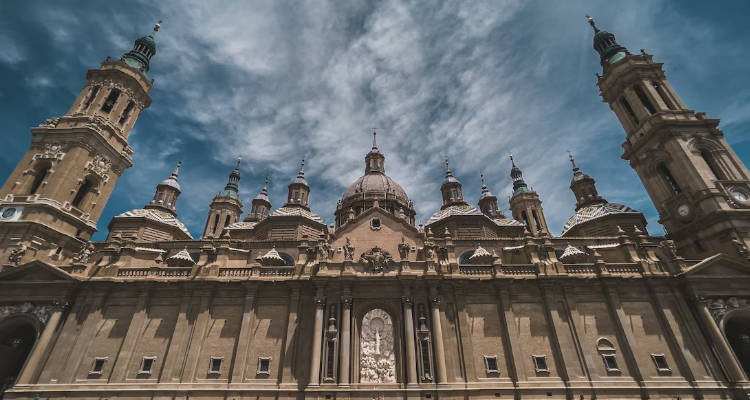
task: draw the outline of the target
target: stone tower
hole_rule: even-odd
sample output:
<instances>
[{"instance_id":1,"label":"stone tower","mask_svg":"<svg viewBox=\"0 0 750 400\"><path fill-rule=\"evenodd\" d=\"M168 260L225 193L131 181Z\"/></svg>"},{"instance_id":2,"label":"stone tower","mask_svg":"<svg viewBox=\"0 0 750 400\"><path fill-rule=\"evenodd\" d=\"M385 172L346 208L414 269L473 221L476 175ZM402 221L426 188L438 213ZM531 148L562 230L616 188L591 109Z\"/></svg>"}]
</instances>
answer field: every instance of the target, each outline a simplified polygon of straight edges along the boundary
<instances>
[{"instance_id":1,"label":"stone tower","mask_svg":"<svg viewBox=\"0 0 750 400\"><path fill-rule=\"evenodd\" d=\"M305 178L304 171L305 160L303 159L297 176L288 186L288 197L287 202L283 207L291 207L293 208L298 207L308 211L310 210L308 205L310 188Z\"/></svg>"},{"instance_id":2,"label":"stone tower","mask_svg":"<svg viewBox=\"0 0 750 400\"><path fill-rule=\"evenodd\" d=\"M480 174L481 182L482 186L482 190L478 204L482 213L493 219L498 218L504 218L504 216L500 210L498 206L497 197L490 191L485 182L484 174Z\"/></svg>"},{"instance_id":3,"label":"stone tower","mask_svg":"<svg viewBox=\"0 0 750 400\"><path fill-rule=\"evenodd\" d=\"M265 179L264 185L261 191L252 201L252 207L250 212L243 221L247 222L258 222L266 218L269 214L272 206L270 200L268 196L268 176Z\"/></svg>"},{"instance_id":4,"label":"stone tower","mask_svg":"<svg viewBox=\"0 0 750 400\"><path fill-rule=\"evenodd\" d=\"M524 223L529 231L534 236L540 236L549 235L549 231L547 226L542 207L542 202L537 193L528 187L523 178L521 169L516 166L512 155L509 156L512 163L511 175L513 182L513 193L510 199L510 206L513 218Z\"/></svg>"},{"instance_id":5,"label":"stone tower","mask_svg":"<svg viewBox=\"0 0 750 400\"><path fill-rule=\"evenodd\" d=\"M659 222L663 224L670 239L676 242L679 254L688 258L703 258L719 252L746 259L747 245L750 240L750 173L725 140L717 119L707 118L705 114L688 109L667 81L662 65L653 61L653 57L642 50L640 55L633 55L617 43L613 34L597 28L590 17L589 22L594 30L594 48L600 55L604 74L597 78L602 98L616 114L626 133L622 158L629 161L643 183L660 216Z\"/></svg>"},{"instance_id":6,"label":"stone tower","mask_svg":"<svg viewBox=\"0 0 750 400\"><path fill-rule=\"evenodd\" d=\"M118 179L124 170L132 166L132 149L128 143L128 136L139 115L152 102L149 93L154 82L146 76L151 58L156 54L155 34L161 26L156 23L153 34L136 39L133 49L114 62L107 57L99 69L88 70L86 84L68 112L60 117L49 119L37 127L31 128L32 138L30 147L0 190L0 262L20 263L25 259L33 259L56 263L75 254L96 231L97 222Z\"/></svg>"},{"instance_id":7,"label":"stone tower","mask_svg":"<svg viewBox=\"0 0 750 400\"><path fill-rule=\"evenodd\" d=\"M240 175L239 169L241 158L238 158L236 166L230 174L226 185L223 191L216 195L213 199L210 206L206 224L202 238L218 238L225 227L239 221L242 213L242 203L238 195Z\"/></svg>"}]
</instances>

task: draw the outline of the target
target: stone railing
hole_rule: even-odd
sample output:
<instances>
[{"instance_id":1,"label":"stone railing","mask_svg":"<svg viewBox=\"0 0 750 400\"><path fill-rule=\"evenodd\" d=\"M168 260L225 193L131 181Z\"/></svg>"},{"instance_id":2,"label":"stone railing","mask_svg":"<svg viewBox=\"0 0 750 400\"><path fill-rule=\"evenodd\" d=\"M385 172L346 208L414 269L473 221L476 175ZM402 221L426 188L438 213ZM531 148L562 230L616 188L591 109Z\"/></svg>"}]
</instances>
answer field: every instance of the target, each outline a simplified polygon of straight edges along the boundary
<instances>
[{"instance_id":1,"label":"stone railing","mask_svg":"<svg viewBox=\"0 0 750 400\"><path fill-rule=\"evenodd\" d=\"M252 275L252 267L241 267L239 268L220 268L218 274L219 277L248 277Z\"/></svg>"},{"instance_id":2,"label":"stone railing","mask_svg":"<svg viewBox=\"0 0 750 400\"><path fill-rule=\"evenodd\" d=\"M588 264L564 264L565 272L572 275L579 274L596 274L596 269L595 264L592 263Z\"/></svg>"},{"instance_id":3,"label":"stone railing","mask_svg":"<svg viewBox=\"0 0 750 400\"><path fill-rule=\"evenodd\" d=\"M293 276L295 271L294 267L258 267L258 275L262 277L275 276Z\"/></svg>"},{"instance_id":4,"label":"stone railing","mask_svg":"<svg viewBox=\"0 0 750 400\"><path fill-rule=\"evenodd\" d=\"M464 275L477 276L491 276L493 272L493 266L469 266L463 265L459 266L460 274Z\"/></svg>"},{"instance_id":5,"label":"stone railing","mask_svg":"<svg viewBox=\"0 0 750 400\"><path fill-rule=\"evenodd\" d=\"M535 264L504 264L499 268L501 273L507 275L537 275L537 269Z\"/></svg>"},{"instance_id":6,"label":"stone railing","mask_svg":"<svg viewBox=\"0 0 750 400\"><path fill-rule=\"evenodd\" d=\"M612 274L639 274L642 272L639 264L635 263L620 263L616 264L606 264L603 269Z\"/></svg>"},{"instance_id":7,"label":"stone railing","mask_svg":"<svg viewBox=\"0 0 750 400\"><path fill-rule=\"evenodd\" d=\"M181 278L189 277L191 273L192 268L176 267L168 267L164 268L160 267L153 267L149 268L124 268L117 271L117 277L135 278L156 277Z\"/></svg>"}]
</instances>

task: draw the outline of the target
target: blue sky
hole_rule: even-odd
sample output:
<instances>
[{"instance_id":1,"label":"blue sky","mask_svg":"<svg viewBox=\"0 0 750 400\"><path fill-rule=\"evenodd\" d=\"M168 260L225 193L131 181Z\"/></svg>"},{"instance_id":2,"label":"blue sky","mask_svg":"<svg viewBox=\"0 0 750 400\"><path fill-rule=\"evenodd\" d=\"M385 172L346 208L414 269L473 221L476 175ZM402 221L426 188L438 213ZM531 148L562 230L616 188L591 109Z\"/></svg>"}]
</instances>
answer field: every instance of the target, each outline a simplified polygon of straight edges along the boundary
<instances>
[{"instance_id":1,"label":"blue sky","mask_svg":"<svg viewBox=\"0 0 750 400\"><path fill-rule=\"evenodd\" d=\"M99 223L96 239L104 239L111 216L147 204L157 183L167 177L178 159L184 159L180 179L183 191L177 205L179 216L195 237L201 235L211 198L222 189L238 155L243 157L240 191L246 212L268 173L273 208L280 207L303 156L311 188L310 207L330 224L337 199L363 171L363 156L370 148L371 127L378 127L380 148L386 155L386 172L405 188L423 223L439 207L444 158L448 157L470 203L476 205L480 192L479 173L483 172L506 213L511 186L507 154L512 151L528 182L541 196L549 226L557 235L575 207L569 187L571 172L566 150L572 150L581 169L596 179L599 191L608 201L626 204L645 213L651 234L664 234L654 208L634 172L620 157L624 133L609 107L600 100L594 77L601 70L584 15L592 14L600 27L616 34L619 43L636 53L642 48L664 63L668 79L688 107L720 119L727 139L744 162L750 161L750 78L747 73L749 2L664 1L616 2L592 1L324 1L182 1L34 2L8 1L0 3L0 112L4 131L0 175L6 178L30 145L30 127L66 112L84 85L86 70L97 67L106 56L118 57L130 49L135 38L148 33L156 20L164 20L150 74L155 81L152 106L141 115L130 138L136 164L120 178Z\"/></svg>"}]
</instances>

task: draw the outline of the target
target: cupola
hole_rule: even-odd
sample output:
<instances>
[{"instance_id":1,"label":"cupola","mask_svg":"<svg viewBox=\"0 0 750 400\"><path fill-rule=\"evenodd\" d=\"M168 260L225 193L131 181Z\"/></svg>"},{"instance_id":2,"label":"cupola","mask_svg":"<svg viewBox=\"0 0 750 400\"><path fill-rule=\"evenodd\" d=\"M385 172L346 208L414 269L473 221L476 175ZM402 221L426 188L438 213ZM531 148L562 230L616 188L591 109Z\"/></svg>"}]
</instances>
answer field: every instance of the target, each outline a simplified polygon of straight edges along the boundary
<instances>
[{"instance_id":1,"label":"cupola","mask_svg":"<svg viewBox=\"0 0 750 400\"><path fill-rule=\"evenodd\" d=\"M298 206L304 208L305 210L309 210L308 199L310 188L305 178L304 171L305 160L302 158L300 169L297 176L288 186L288 199L284 207L291 207Z\"/></svg>"},{"instance_id":2,"label":"cupola","mask_svg":"<svg viewBox=\"0 0 750 400\"><path fill-rule=\"evenodd\" d=\"M443 201L442 210L453 205L465 204L462 194L462 184L454 177L450 168L448 158L445 161L445 179L441 186L441 190Z\"/></svg>"},{"instance_id":3,"label":"cupola","mask_svg":"<svg viewBox=\"0 0 750 400\"><path fill-rule=\"evenodd\" d=\"M135 68L144 73L148 72L151 58L156 54L156 44L154 37L159 30L161 26L162 21L160 21L153 27L153 33L150 34L137 39L134 44L133 49L122 56L122 60L131 67Z\"/></svg>"}]
</instances>

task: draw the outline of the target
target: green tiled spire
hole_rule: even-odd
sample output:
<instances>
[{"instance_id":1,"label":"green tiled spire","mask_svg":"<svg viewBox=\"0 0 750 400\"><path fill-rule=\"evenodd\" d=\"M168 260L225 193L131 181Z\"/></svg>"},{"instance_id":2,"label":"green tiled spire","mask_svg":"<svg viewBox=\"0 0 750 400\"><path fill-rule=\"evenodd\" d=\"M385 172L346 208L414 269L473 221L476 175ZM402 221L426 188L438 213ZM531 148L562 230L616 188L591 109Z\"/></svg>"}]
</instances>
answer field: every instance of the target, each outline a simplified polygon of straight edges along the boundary
<instances>
[{"instance_id":1,"label":"green tiled spire","mask_svg":"<svg viewBox=\"0 0 750 400\"><path fill-rule=\"evenodd\" d=\"M532 192L528 187L523 178L521 168L517 167L514 161L512 153L509 156L512 163L511 173L510 174L512 178L513 182L513 191L514 195L519 193L526 192Z\"/></svg>"},{"instance_id":2,"label":"green tiled spire","mask_svg":"<svg viewBox=\"0 0 750 400\"><path fill-rule=\"evenodd\" d=\"M592 17L587 16L587 20L593 29L595 34L593 40L593 46L600 56L600 62L605 72L609 66L623 59L628 53L627 49L617 43L614 34L597 28Z\"/></svg>"},{"instance_id":3,"label":"green tiled spire","mask_svg":"<svg viewBox=\"0 0 750 400\"><path fill-rule=\"evenodd\" d=\"M239 197L238 192L238 185L240 178L240 173L239 168L241 160L241 157L238 157L236 166L232 172L230 173L228 182L224 189L221 193L221 195L231 197L236 199Z\"/></svg>"},{"instance_id":4,"label":"green tiled spire","mask_svg":"<svg viewBox=\"0 0 750 400\"><path fill-rule=\"evenodd\" d=\"M122 60L131 67L135 68L144 73L148 72L151 58L156 54L156 44L154 37L160 28L162 20L160 21L153 27L153 33L140 38L135 41L133 49L123 55Z\"/></svg>"}]
</instances>

